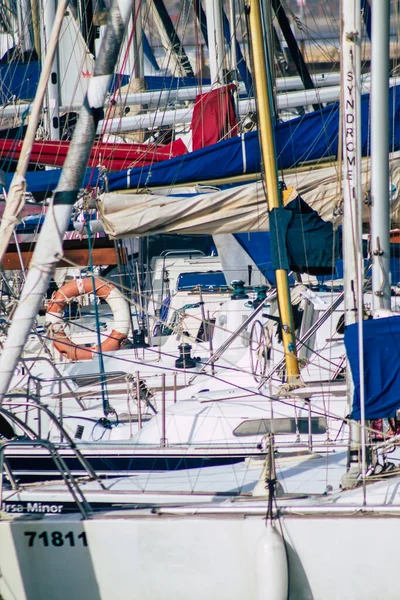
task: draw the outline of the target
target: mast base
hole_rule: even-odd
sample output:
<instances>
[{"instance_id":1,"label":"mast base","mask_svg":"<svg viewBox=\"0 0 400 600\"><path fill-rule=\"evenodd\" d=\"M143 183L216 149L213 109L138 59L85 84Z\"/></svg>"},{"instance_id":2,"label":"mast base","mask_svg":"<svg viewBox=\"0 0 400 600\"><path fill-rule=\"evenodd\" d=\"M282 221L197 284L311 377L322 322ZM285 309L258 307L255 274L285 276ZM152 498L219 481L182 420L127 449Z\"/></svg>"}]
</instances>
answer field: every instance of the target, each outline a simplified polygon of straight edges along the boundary
<instances>
[{"instance_id":1,"label":"mast base","mask_svg":"<svg viewBox=\"0 0 400 600\"><path fill-rule=\"evenodd\" d=\"M361 484L360 476L361 474L361 470L360 466L357 462L356 464L351 464L346 473L341 477L341 485L342 490L355 488Z\"/></svg>"},{"instance_id":2,"label":"mast base","mask_svg":"<svg viewBox=\"0 0 400 600\"><path fill-rule=\"evenodd\" d=\"M289 392L293 391L293 390L305 387L305 384L301 377L301 375L293 375L288 377L288 381L280 387L278 392L278 396L283 396L287 394Z\"/></svg>"}]
</instances>

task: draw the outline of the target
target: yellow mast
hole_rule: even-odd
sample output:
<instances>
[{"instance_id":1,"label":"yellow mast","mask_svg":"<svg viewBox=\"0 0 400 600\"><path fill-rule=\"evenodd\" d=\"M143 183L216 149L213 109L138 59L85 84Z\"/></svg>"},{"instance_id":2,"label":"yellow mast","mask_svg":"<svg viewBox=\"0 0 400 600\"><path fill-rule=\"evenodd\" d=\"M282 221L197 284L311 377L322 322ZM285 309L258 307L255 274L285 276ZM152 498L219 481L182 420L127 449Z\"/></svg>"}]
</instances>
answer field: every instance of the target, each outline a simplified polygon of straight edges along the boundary
<instances>
[{"instance_id":1,"label":"yellow mast","mask_svg":"<svg viewBox=\"0 0 400 600\"><path fill-rule=\"evenodd\" d=\"M282 205L278 181L272 123L271 110L266 71L266 64L264 48L260 6L260 0L250 0L250 27L251 33L254 75L258 110L258 125L260 133L262 159L264 167L268 206L269 211ZM279 310L282 327L282 333L288 384L295 383L299 380L299 372L293 326L293 321L287 273L285 269L279 269L275 271Z\"/></svg>"}]
</instances>

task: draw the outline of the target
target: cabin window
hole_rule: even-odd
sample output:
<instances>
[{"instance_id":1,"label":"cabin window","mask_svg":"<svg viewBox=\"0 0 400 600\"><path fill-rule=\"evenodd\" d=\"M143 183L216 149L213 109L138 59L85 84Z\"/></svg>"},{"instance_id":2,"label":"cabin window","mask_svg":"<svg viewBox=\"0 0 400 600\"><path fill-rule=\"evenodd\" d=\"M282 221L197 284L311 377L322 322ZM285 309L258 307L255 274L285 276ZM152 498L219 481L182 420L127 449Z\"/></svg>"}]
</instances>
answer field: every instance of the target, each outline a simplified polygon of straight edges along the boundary
<instances>
[{"instance_id":1,"label":"cabin window","mask_svg":"<svg viewBox=\"0 0 400 600\"><path fill-rule=\"evenodd\" d=\"M98 385L102 380L110 384L115 383L119 383L126 382L126 373L121 371L118 371L101 374L86 374L78 375L71 377L71 381L79 387Z\"/></svg>"},{"instance_id":2,"label":"cabin window","mask_svg":"<svg viewBox=\"0 0 400 600\"><path fill-rule=\"evenodd\" d=\"M189 291L201 286L203 292L210 292L222 290L224 291L228 290L225 277L223 271L210 271L208 272L195 272L181 273L177 279L177 290L182 291L184 290Z\"/></svg>"},{"instance_id":3,"label":"cabin window","mask_svg":"<svg viewBox=\"0 0 400 600\"><path fill-rule=\"evenodd\" d=\"M309 421L308 417L299 417L297 420L297 429L296 426L296 419L292 418L259 419L243 421L233 432L236 437L260 435L271 433L278 435L291 434L296 434L297 430L301 434L309 434ZM326 419L323 417L311 417L311 434L324 434L326 431Z\"/></svg>"}]
</instances>

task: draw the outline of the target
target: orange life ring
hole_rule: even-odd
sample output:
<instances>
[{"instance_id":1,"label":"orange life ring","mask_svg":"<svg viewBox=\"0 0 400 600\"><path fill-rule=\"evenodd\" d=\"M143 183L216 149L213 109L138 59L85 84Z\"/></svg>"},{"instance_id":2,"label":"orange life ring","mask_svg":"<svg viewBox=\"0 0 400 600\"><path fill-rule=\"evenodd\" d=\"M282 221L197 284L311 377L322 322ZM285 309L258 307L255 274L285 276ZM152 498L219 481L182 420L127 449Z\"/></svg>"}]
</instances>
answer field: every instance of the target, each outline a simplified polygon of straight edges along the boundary
<instances>
[{"instance_id":1,"label":"orange life ring","mask_svg":"<svg viewBox=\"0 0 400 600\"><path fill-rule=\"evenodd\" d=\"M83 360L91 360L98 349L97 345L89 347L78 345L71 341L65 333L64 326L63 314L69 300L81 295L93 292L93 278L89 277L82 280L72 280L61 287L53 296L48 305L46 313L46 325L51 327L54 347L64 356L72 361ZM119 349L122 343L128 336L130 325L130 311L129 304L118 289L111 283L94 278L96 296L107 301L114 314L114 327L101 346L101 352L111 352Z\"/></svg>"}]
</instances>

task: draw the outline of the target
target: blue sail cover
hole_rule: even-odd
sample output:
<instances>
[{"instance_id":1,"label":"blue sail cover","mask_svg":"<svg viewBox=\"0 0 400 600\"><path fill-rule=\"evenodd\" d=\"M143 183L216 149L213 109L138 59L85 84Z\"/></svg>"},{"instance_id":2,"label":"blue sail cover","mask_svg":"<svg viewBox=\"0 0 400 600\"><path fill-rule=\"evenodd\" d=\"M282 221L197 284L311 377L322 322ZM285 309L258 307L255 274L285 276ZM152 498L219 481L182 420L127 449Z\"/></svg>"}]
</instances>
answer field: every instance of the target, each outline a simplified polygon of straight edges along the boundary
<instances>
[{"instance_id":1,"label":"blue sail cover","mask_svg":"<svg viewBox=\"0 0 400 600\"><path fill-rule=\"evenodd\" d=\"M167 186L180 183L187 183L229 177L247 173L259 173L261 169L258 132L251 132L239 137L234 137L203 149L150 166L130 169L116 173L109 173L109 190L133 189L151 186ZM278 165L279 169L288 169L306 161L316 160L333 156L337 157L339 124L339 103L335 103L315 112L275 125L275 136ZM400 85L389 89L390 104L389 113L390 136L390 151L400 150ZM362 152L364 156L369 155L369 115L370 109L369 94L364 94L361 99L362 141Z\"/></svg>"},{"instance_id":2,"label":"blue sail cover","mask_svg":"<svg viewBox=\"0 0 400 600\"><path fill-rule=\"evenodd\" d=\"M0 104L12 103L15 97L24 100L32 100L35 96L36 91L40 75L40 65L36 60L29 63L15 62L0 64Z\"/></svg>"},{"instance_id":3,"label":"blue sail cover","mask_svg":"<svg viewBox=\"0 0 400 600\"><path fill-rule=\"evenodd\" d=\"M271 253L274 270L282 269L315 275L329 275L334 272L336 260L339 256L339 238L330 222L326 222L298 195L296 198L283 207L275 208L270 211Z\"/></svg>"},{"instance_id":4,"label":"blue sail cover","mask_svg":"<svg viewBox=\"0 0 400 600\"><path fill-rule=\"evenodd\" d=\"M146 167L139 167L108 174L108 191L143 188L150 186L168 186L181 183L189 183L229 177L247 173L256 174L261 171L258 132L251 132L241 136L228 139L208 147ZM286 169L308 160L315 160L337 155L339 123L339 104L335 103L315 112L275 125L275 131L278 165L280 169ZM390 107L389 111L390 131L390 151L400 150L400 86L389 89ZM29 173L28 191L35 192L53 190L57 184L60 173L56 170L37 173ZM362 155L369 155L369 95L363 95L361 101L362 123Z\"/></svg>"},{"instance_id":5,"label":"blue sail cover","mask_svg":"<svg viewBox=\"0 0 400 600\"><path fill-rule=\"evenodd\" d=\"M29 62L17 61L6 62L0 59L0 104L6 104L12 102L17 98L22 101L33 101L35 97L39 80L41 69L41 61L31 60ZM116 73L113 77L108 92L113 93L116 89L129 83L130 77L124 74Z\"/></svg>"},{"instance_id":6,"label":"blue sail cover","mask_svg":"<svg viewBox=\"0 0 400 600\"><path fill-rule=\"evenodd\" d=\"M39 195L46 194L54 190L57 186L61 173L61 169L52 169L50 170L46 170L26 173L25 177L27 184L27 190L34 195ZM84 180L82 186L85 187L89 185L93 187L102 182L102 176L100 172L97 168L88 168L85 172ZM8 191L15 173L5 173L6 185L6 190Z\"/></svg>"},{"instance_id":7,"label":"blue sail cover","mask_svg":"<svg viewBox=\"0 0 400 600\"><path fill-rule=\"evenodd\" d=\"M363 321L364 369L365 403L365 419L373 419L393 417L400 406L400 316L396 316L379 319ZM360 420L360 375L358 349L358 323L346 327L345 334L345 345L354 383L354 395L351 419Z\"/></svg>"}]
</instances>

